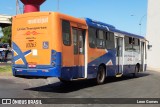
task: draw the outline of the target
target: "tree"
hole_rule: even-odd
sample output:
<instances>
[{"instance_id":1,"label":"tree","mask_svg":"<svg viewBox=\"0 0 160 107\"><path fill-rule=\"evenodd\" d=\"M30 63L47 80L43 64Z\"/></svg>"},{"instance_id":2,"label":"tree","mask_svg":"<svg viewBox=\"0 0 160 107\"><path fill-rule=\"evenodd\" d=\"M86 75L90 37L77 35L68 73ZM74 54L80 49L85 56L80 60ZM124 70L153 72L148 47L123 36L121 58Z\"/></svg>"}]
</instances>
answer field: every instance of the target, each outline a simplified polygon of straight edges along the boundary
<instances>
[{"instance_id":1,"label":"tree","mask_svg":"<svg viewBox=\"0 0 160 107\"><path fill-rule=\"evenodd\" d=\"M2 43L9 43L11 47L11 31L12 33L11 28L13 27L10 26L9 26L2 28L2 30L3 36L0 38ZM11 20L11 19L10 18L10 20Z\"/></svg>"},{"instance_id":2,"label":"tree","mask_svg":"<svg viewBox=\"0 0 160 107\"><path fill-rule=\"evenodd\" d=\"M1 39L2 44L3 43L7 43L11 44L11 26L6 27L2 28L2 31L3 35Z\"/></svg>"}]
</instances>

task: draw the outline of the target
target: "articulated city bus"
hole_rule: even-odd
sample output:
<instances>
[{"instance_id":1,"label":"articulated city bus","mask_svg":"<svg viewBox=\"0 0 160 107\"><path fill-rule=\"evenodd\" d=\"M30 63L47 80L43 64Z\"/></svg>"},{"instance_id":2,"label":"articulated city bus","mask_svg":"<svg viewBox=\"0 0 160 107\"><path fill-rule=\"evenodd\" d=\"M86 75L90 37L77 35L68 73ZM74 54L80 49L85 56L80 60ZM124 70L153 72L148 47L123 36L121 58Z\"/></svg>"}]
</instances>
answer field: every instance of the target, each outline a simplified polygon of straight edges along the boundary
<instances>
[{"instance_id":1,"label":"articulated city bus","mask_svg":"<svg viewBox=\"0 0 160 107\"><path fill-rule=\"evenodd\" d=\"M82 79L87 79L96 78L98 84L102 84L107 76L111 76L120 77L125 74L132 73L135 77L138 72L142 72L146 70L147 48L146 50L147 41L144 37L136 35L116 29L114 26L97 21L87 18L82 19L73 17L59 13L55 12L35 12L33 13L27 13L19 15L13 17L12 40L13 54L14 56L12 61L12 65L13 75L19 77L23 76L28 77L58 77L62 82L75 80Z\"/></svg>"}]
</instances>

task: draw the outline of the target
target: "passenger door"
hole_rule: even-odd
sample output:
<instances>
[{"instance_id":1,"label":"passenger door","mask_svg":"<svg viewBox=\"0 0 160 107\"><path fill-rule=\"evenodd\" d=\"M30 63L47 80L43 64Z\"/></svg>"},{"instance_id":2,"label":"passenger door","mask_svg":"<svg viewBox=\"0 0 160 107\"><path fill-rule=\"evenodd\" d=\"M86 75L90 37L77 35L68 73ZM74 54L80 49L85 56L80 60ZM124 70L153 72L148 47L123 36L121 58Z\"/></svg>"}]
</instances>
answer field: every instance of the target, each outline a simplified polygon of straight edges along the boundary
<instances>
[{"instance_id":1,"label":"passenger door","mask_svg":"<svg viewBox=\"0 0 160 107\"><path fill-rule=\"evenodd\" d=\"M116 51L117 55L116 60L117 70L117 74L122 74L123 72L123 46L124 48L123 38L121 37L116 37L116 47L117 53Z\"/></svg>"},{"instance_id":2,"label":"passenger door","mask_svg":"<svg viewBox=\"0 0 160 107\"><path fill-rule=\"evenodd\" d=\"M74 65L75 71L73 72L78 72L78 78L84 78L85 76L84 64L85 65L84 63L85 61L84 57L85 59L84 52L85 54L84 50L85 51L84 47L85 37L85 30L77 28L72 28L73 45L74 55Z\"/></svg>"},{"instance_id":3,"label":"passenger door","mask_svg":"<svg viewBox=\"0 0 160 107\"><path fill-rule=\"evenodd\" d=\"M140 71L144 71L144 56L145 50L144 52L145 47L144 49L145 46L145 43L143 42L141 42L141 62Z\"/></svg>"}]
</instances>

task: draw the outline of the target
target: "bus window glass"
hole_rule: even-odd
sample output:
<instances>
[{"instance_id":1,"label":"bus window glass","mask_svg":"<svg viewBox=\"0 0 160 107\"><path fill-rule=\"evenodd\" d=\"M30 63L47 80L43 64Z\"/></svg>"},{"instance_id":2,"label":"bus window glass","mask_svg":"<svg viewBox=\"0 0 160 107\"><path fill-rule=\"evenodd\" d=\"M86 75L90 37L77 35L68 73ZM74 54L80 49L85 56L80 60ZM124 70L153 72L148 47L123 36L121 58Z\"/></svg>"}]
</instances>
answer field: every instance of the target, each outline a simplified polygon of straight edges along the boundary
<instances>
[{"instance_id":1,"label":"bus window glass","mask_svg":"<svg viewBox=\"0 0 160 107\"><path fill-rule=\"evenodd\" d=\"M138 52L140 52L140 43L139 39L135 38L132 40L134 40L133 45L133 51Z\"/></svg>"},{"instance_id":2,"label":"bus window glass","mask_svg":"<svg viewBox=\"0 0 160 107\"><path fill-rule=\"evenodd\" d=\"M73 39L74 49L74 53L75 55L78 54L78 39L77 30L76 29L72 29Z\"/></svg>"},{"instance_id":3,"label":"bus window glass","mask_svg":"<svg viewBox=\"0 0 160 107\"><path fill-rule=\"evenodd\" d=\"M108 32L106 32L106 40L110 40L110 33Z\"/></svg>"},{"instance_id":4,"label":"bus window glass","mask_svg":"<svg viewBox=\"0 0 160 107\"><path fill-rule=\"evenodd\" d=\"M114 38L114 33L110 32L106 32L106 48L109 49L114 49L115 48L115 44L114 41L115 43Z\"/></svg>"},{"instance_id":5,"label":"bus window glass","mask_svg":"<svg viewBox=\"0 0 160 107\"><path fill-rule=\"evenodd\" d=\"M62 20L62 29L63 43L64 45L69 46L71 45L71 39L70 26L70 22L65 20Z\"/></svg>"},{"instance_id":6,"label":"bus window glass","mask_svg":"<svg viewBox=\"0 0 160 107\"><path fill-rule=\"evenodd\" d=\"M132 37L127 37L126 35L125 40L125 51L132 51L133 50L132 43Z\"/></svg>"},{"instance_id":7,"label":"bus window glass","mask_svg":"<svg viewBox=\"0 0 160 107\"><path fill-rule=\"evenodd\" d=\"M84 40L83 31L81 29L78 33L79 37L79 54L84 54Z\"/></svg>"},{"instance_id":8,"label":"bus window glass","mask_svg":"<svg viewBox=\"0 0 160 107\"><path fill-rule=\"evenodd\" d=\"M97 41L97 48L105 49L105 40L104 31L100 30L98 30Z\"/></svg>"},{"instance_id":9,"label":"bus window glass","mask_svg":"<svg viewBox=\"0 0 160 107\"><path fill-rule=\"evenodd\" d=\"M91 48L95 48L96 46L96 29L89 27L89 45Z\"/></svg>"},{"instance_id":10,"label":"bus window glass","mask_svg":"<svg viewBox=\"0 0 160 107\"><path fill-rule=\"evenodd\" d=\"M99 30L98 33L98 38L102 40L104 39L104 35L102 30Z\"/></svg>"}]
</instances>

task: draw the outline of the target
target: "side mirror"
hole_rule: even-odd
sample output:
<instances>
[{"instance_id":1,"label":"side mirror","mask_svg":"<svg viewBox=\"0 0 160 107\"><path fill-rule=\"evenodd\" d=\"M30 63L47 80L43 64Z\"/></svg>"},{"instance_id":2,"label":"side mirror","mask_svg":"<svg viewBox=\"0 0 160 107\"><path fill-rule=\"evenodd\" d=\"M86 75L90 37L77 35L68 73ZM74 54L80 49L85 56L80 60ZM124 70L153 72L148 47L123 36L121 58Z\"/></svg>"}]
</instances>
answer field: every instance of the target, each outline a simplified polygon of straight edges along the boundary
<instances>
[{"instance_id":1,"label":"side mirror","mask_svg":"<svg viewBox=\"0 0 160 107\"><path fill-rule=\"evenodd\" d=\"M152 47L152 45L148 45L148 49L151 49Z\"/></svg>"}]
</instances>

